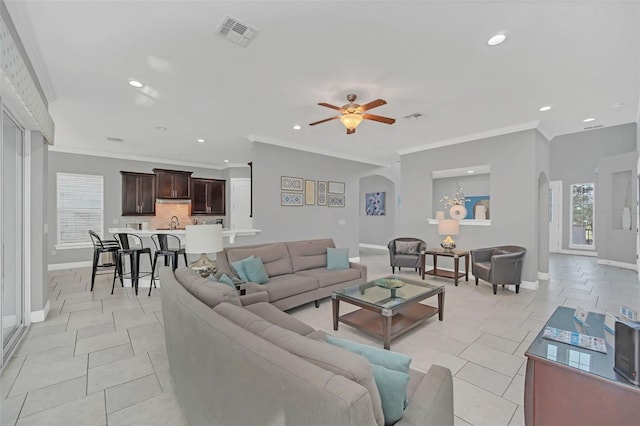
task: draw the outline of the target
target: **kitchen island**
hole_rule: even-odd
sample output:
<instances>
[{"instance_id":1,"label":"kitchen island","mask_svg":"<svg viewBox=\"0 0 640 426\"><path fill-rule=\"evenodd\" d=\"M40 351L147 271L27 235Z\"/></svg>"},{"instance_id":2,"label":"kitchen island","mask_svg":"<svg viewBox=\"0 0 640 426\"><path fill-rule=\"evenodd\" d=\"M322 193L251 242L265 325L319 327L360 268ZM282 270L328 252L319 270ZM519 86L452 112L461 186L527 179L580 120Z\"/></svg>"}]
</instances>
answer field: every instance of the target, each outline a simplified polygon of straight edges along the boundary
<instances>
[{"instance_id":1,"label":"kitchen island","mask_svg":"<svg viewBox=\"0 0 640 426\"><path fill-rule=\"evenodd\" d=\"M179 237L184 244L185 228L180 228L172 230L168 229L152 229L140 230L126 227L124 228L109 228L108 231L110 234L121 233L132 233L144 237L150 238L152 234L165 233L175 235ZM229 244L235 244L235 238L239 236L254 236L262 231L259 229L235 229L223 228L223 237L229 238Z\"/></svg>"}]
</instances>

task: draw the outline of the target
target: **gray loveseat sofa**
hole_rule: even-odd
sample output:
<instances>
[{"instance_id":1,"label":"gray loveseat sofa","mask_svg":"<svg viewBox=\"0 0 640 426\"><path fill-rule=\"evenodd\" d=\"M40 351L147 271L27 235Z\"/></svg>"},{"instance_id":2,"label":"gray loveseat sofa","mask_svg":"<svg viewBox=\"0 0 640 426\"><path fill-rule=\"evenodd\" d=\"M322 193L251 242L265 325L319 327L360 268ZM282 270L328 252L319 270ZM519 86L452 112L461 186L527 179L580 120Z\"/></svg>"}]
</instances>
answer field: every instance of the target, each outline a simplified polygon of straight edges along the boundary
<instances>
[{"instance_id":1,"label":"gray loveseat sofa","mask_svg":"<svg viewBox=\"0 0 640 426\"><path fill-rule=\"evenodd\" d=\"M250 282L246 284L248 292L266 291L269 296L269 302L284 311L309 302L318 300L330 296L332 291L367 282L367 274L366 265L350 262L349 269L335 270L327 270L327 248L336 248L332 239L309 240L286 242L234 247L227 247L216 254L219 270L230 275L237 276L230 264L243 259L252 255L261 259L269 278L269 283L259 284Z\"/></svg>"},{"instance_id":2,"label":"gray loveseat sofa","mask_svg":"<svg viewBox=\"0 0 640 426\"><path fill-rule=\"evenodd\" d=\"M176 393L191 426L210 425L320 425L381 426L384 422L380 400L368 361L363 357L325 342L326 333L314 329L265 302L256 293L242 300L223 284L207 282L184 267L175 272L164 266L160 273L162 309L168 357ZM454 425L452 375L447 368L433 365L426 374L411 369L408 390L408 403L397 425Z\"/></svg>"}]
</instances>

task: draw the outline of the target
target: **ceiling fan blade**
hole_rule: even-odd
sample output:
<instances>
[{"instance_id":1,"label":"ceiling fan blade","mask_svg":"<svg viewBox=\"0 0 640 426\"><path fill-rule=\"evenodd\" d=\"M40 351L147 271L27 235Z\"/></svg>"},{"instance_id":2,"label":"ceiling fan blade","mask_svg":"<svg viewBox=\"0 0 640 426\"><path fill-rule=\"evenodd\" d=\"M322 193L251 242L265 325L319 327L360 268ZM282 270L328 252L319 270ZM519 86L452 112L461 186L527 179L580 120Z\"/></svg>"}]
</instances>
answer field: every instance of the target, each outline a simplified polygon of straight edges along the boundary
<instances>
[{"instance_id":1,"label":"ceiling fan blade","mask_svg":"<svg viewBox=\"0 0 640 426\"><path fill-rule=\"evenodd\" d=\"M387 103L385 100L381 99L377 99L375 100L370 102L366 104L360 106L359 109L361 111L366 111L386 104Z\"/></svg>"},{"instance_id":2,"label":"ceiling fan blade","mask_svg":"<svg viewBox=\"0 0 640 426\"><path fill-rule=\"evenodd\" d=\"M369 114L364 114L361 116L365 119L367 119L380 122L387 124L391 124L395 123L396 119L381 116Z\"/></svg>"},{"instance_id":3,"label":"ceiling fan blade","mask_svg":"<svg viewBox=\"0 0 640 426\"><path fill-rule=\"evenodd\" d=\"M340 116L336 116L315 122L308 124L311 126L319 124L333 120L340 118Z\"/></svg>"},{"instance_id":4,"label":"ceiling fan blade","mask_svg":"<svg viewBox=\"0 0 640 426\"><path fill-rule=\"evenodd\" d=\"M323 103L318 103L318 105L322 106L336 110L341 111L342 109L343 108L339 107L326 103L322 102Z\"/></svg>"}]
</instances>

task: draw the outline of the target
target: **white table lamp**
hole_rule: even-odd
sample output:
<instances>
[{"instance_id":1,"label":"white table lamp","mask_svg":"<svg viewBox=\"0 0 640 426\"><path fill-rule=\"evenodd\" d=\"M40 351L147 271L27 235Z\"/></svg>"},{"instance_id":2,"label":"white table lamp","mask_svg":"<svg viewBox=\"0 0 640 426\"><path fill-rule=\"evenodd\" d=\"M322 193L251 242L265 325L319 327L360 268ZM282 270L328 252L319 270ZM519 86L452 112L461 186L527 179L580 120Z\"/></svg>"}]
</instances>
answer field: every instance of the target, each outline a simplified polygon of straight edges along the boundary
<instances>
[{"instance_id":1,"label":"white table lamp","mask_svg":"<svg viewBox=\"0 0 640 426\"><path fill-rule=\"evenodd\" d=\"M455 241L450 237L453 235L459 235L459 221L452 219L447 219L443 220L439 220L438 225L438 234L446 237L441 243L441 247L446 251L450 251L456 247Z\"/></svg>"},{"instance_id":2,"label":"white table lamp","mask_svg":"<svg viewBox=\"0 0 640 426\"><path fill-rule=\"evenodd\" d=\"M186 244L185 251L189 254L200 254L200 258L193 262L189 266L200 274L204 279L211 274L217 272L218 267L216 262L211 260L207 256L208 253L217 253L223 249L223 244L222 225L218 224L210 225L190 225L186 226Z\"/></svg>"}]
</instances>

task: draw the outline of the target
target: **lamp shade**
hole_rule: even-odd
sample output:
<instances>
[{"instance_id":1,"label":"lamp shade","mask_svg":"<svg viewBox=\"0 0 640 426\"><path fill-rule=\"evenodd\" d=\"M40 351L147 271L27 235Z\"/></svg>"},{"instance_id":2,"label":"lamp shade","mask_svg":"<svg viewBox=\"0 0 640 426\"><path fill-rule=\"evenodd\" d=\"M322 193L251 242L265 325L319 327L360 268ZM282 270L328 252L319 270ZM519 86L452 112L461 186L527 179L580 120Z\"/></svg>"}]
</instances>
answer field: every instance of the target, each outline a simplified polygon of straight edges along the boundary
<instances>
[{"instance_id":1,"label":"lamp shade","mask_svg":"<svg viewBox=\"0 0 640 426\"><path fill-rule=\"evenodd\" d=\"M344 124L347 129L355 129L360 123L363 119L362 115L355 113L348 113L340 117L340 121Z\"/></svg>"},{"instance_id":2,"label":"lamp shade","mask_svg":"<svg viewBox=\"0 0 640 426\"><path fill-rule=\"evenodd\" d=\"M459 235L459 224L458 220L448 219L438 221L438 235L446 235L448 236L453 235Z\"/></svg>"},{"instance_id":3,"label":"lamp shade","mask_svg":"<svg viewBox=\"0 0 640 426\"><path fill-rule=\"evenodd\" d=\"M222 225L218 224L212 224L210 225L190 225L186 226L186 245L185 249L186 253L194 254L211 253L217 253L223 249L223 244Z\"/></svg>"}]
</instances>

